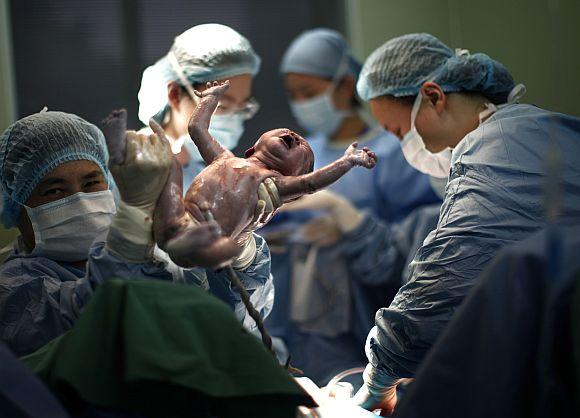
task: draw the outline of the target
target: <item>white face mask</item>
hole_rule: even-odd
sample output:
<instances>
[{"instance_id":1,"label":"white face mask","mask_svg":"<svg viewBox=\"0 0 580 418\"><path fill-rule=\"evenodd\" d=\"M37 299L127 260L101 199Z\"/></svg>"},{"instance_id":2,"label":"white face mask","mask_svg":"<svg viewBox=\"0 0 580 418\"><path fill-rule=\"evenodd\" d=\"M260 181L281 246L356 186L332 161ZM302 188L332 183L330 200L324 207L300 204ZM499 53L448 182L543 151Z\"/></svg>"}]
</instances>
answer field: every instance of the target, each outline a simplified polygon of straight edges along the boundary
<instances>
[{"instance_id":1,"label":"white face mask","mask_svg":"<svg viewBox=\"0 0 580 418\"><path fill-rule=\"evenodd\" d=\"M422 95L419 93L414 103L411 114L411 129L405 134L401 143L402 150L405 157L409 164L421 172L437 178L444 178L448 177L451 164L451 149L447 148L437 153L432 153L426 149L424 141L416 129L415 122L422 100Z\"/></svg>"},{"instance_id":2,"label":"white face mask","mask_svg":"<svg viewBox=\"0 0 580 418\"><path fill-rule=\"evenodd\" d=\"M68 197L33 208L25 206L34 231L35 246L30 255L35 256L41 256L58 261L79 261L87 259L90 247L94 241L104 239L116 210L112 192L107 190L102 192L86 193L80 192Z\"/></svg>"},{"instance_id":3,"label":"white face mask","mask_svg":"<svg viewBox=\"0 0 580 418\"><path fill-rule=\"evenodd\" d=\"M336 132L348 112L343 112L336 109L332 101L332 93L334 89L334 83L329 90L322 94L306 100L298 101L290 101L291 110L299 125L311 133L320 133L326 135L331 135Z\"/></svg>"},{"instance_id":4,"label":"white face mask","mask_svg":"<svg viewBox=\"0 0 580 418\"><path fill-rule=\"evenodd\" d=\"M210 122L209 131L212 137L218 141L224 148L231 150L235 148L239 142L244 130L244 119L241 115L235 114L213 114ZM181 136L172 143L172 151L178 153L182 146L186 147L191 160L201 162L203 159L197 147L188 134Z\"/></svg>"},{"instance_id":5,"label":"white face mask","mask_svg":"<svg viewBox=\"0 0 580 418\"><path fill-rule=\"evenodd\" d=\"M209 132L215 140L216 139L225 149L232 150L237 146L244 131L244 123L245 119L244 116L236 113L222 114L216 114L214 113L211 118L209 128Z\"/></svg>"}]
</instances>

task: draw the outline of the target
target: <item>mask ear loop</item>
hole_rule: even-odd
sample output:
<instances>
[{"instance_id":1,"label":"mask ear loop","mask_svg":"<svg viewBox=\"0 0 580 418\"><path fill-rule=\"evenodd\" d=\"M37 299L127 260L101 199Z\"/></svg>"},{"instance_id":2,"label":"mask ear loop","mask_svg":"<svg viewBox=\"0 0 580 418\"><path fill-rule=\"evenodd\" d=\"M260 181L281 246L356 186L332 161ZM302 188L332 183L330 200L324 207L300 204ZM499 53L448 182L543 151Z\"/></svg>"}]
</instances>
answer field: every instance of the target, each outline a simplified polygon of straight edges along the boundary
<instances>
[{"instance_id":1,"label":"mask ear loop","mask_svg":"<svg viewBox=\"0 0 580 418\"><path fill-rule=\"evenodd\" d=\"M174 53L170 51L167 56L168 59L171 66L176 73L181 83L196 105L198 101L197 97L191 84L187 79Z\"/></svg>"},{"instance_id":2,"label":"mask ear loop","mask_svg":"<svg viewBox=\"0 0 580 418\"><path fill-rule=\"evenodd\" d=\"M348 73L348 69L349 57L347 51L345 50L342 56L336 72L332 79L331 84L327 90L327 94L332 94L340 83L341 79ZM347 117L352 115L352 110L339 110L335 108L335 111L339 112L342 116Z\"/></svg>"}]
</instances>

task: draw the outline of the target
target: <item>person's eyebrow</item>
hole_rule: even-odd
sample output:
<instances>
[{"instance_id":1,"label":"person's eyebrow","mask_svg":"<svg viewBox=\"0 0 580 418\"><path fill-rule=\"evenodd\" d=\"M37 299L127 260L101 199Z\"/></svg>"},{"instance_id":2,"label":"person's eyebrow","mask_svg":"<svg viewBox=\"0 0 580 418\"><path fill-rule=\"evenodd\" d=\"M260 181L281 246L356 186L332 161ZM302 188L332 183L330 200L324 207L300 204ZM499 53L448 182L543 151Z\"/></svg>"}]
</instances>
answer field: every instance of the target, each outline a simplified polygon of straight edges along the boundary
<instances>
[{"instance_id":1,"label":"person's eyebrow","mask_svg":"<svg viewBox=\"0 0 580 418\"><path fill-rule=\"evenodd\" d=\"M66 183L65 179L60 178L56 177L52 177L54 178L49 178L44 180L39 183L38 187L47 187L52 186L56 184L61 184Z\"/></svg>"},{"instance_id":2,"label":"person's eyebrow","mask_svg":"<svg viewBox=\"0 0 580 418\"><path fill-rule=\"evenodd\" d=\"M224 94L223 98L227 100L224 100L228 103L235 104L237 104L235 98L230 95ZM253 97L250 93L250 95L244 99L241 103L244 103L251 99Z\"/></svg>"},{"instance_id":3,"label":"person's eyebrow","mask_svg":"<svg viewBox=\"0 0 580 418\"><path fill-rule=\"evenodd\" d=\"M102 172L99 170L95 170L88 173L84 176L83 175L83 179L89 179L97 177L102 176Z\"/></svg>"}]
</instances>

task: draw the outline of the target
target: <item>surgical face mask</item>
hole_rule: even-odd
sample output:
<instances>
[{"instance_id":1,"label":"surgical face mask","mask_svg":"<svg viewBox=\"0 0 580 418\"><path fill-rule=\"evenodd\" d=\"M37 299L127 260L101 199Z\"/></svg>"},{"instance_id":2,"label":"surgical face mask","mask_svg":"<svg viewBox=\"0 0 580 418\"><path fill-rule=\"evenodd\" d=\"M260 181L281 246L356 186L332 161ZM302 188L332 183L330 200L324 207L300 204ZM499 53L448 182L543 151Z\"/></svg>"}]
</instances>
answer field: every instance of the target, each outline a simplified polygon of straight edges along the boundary
<instances>
[{"instance_id":1,"label":"surgical face mask","mask_svg":"<svg viewBox=\"0 0 580 418\"><path fill-rule=\"evenodd\" d=\"M104 240L116 209L112 193L109 189L101 192L87 193L80 192L68 197L33 208L25 207L33 228L35 241L35 246L30 255L35 256L41 256L58 261L77 261L86 260L92 243L97 240Z\"/></svg>"},{"instance_id":2,"label":"surgical face mask","mask_svg":"<svg viewBox=\"0 0 580 418\"><path fill-rule=\"evenodd\" d=\"M232 150L237 146L244 131L244 122L245 118L243 115L235 113L223 114L216 114L214 113L211 118L209 128L209 132L215 140L216 139L225 149Z\"/></svg>"},{"instance_id":3,"label":"surgical face mask","mask_svg":"<svg viewBox=\"0 0 580 418\"><path fill-rule=\"evenodd\" d=\"M416 129L415 122L422 100L422 95L419 93L414 103L411 114L411 129L405 134L401 143L402 150L405 157L409 164L421 172L437 178L444 178L448 177L451 164L451 149L447 148L437 153L432 153L426 149L424 141Z\"/></svg>"},{"instance_id":4,"label":"surgical face mask","mask_svg":"<svg viewBox=\"0 0 580 418\"><path fill-rule=\"evenodd\" d=\"M210 121L209 132L224 148L231 150L235 148L239 142L244 130L244 122L245 118L241 115L235 113L231 114L213 114ZM201 162L203 159L197 147L188 134L185 134L172 141L172 151L175 155L180 152L183 145L186 148L191 160Z\"/></svg>"},{"instance_id":5,"label":"surgical face mask","mask_svg":"<svg viewBox=\"0 0 580 418\"><path fill-rule=\"evenodd\" d=\"M333 78L332 82L327 91L322 94L306 100L296 101L290 101L291 110L299 125L311 133L320 133L327 136L334 134L340 126L344 118L350 115L352 111L340 110L336 109L332 99L332 95L341 79L348 73L349 57L345 50Z\"/></svg>"},{"instance_id":6,"label":"surgical face mask","mask_svg":"<svg viewBox=\"0 0 580 418\"><path fill-rule=\"evenodd\" d=\"M327 92L310 99L299 101L290 101L291 110L299 125L311 133L320 133L326 135L331 135L336 132L345 117L348 113L336 109L332 101L332 92L334 89L334 83Z\"/></svg>"}]
</instances>

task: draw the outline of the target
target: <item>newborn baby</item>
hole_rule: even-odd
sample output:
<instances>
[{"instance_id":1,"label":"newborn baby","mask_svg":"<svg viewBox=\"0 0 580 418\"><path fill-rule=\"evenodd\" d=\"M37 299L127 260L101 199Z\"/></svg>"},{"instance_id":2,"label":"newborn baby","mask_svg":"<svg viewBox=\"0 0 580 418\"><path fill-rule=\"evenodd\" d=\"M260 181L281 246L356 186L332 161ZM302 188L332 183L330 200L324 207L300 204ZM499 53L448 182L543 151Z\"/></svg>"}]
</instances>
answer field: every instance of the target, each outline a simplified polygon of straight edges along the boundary
<instances>
[{"instance_id":1,"label":"newborn baby","mask_svg":"<svg viewBox=\"0 0 580 418\"><path fill-rule=\"evenodd\" d=\"M368 149L357 150L355 142L348 148L342 158L313 172L314 156L308 142L290 129L276 129L264 133L252 147L246 151L246 158L235 157L232 152L224 148L210 135L208 130L211 117L229 84L213 82L204 92L194 92L200 99L189 122L189 133L204 160L208 165L192 182L183 200L182 169L175 158L166 186L159 199L154 218L154 228L157 245L167 253L175 263L183 267L203 266L214 267L222 266L239 253L255 227L255 208L258 203L258 188L263 181L273 181L277 189L282 203L319 190L331 184L356 165L372 168L376 163L376 155ZM200 234L199 228L205 228L207 234L219 234L210 246L197 245ZM156 134L163 135L163 130L152 120L150 124ZM216 220L219 226L218 230L210 228L206 222Z\"/></svg>"}]
</instances>

